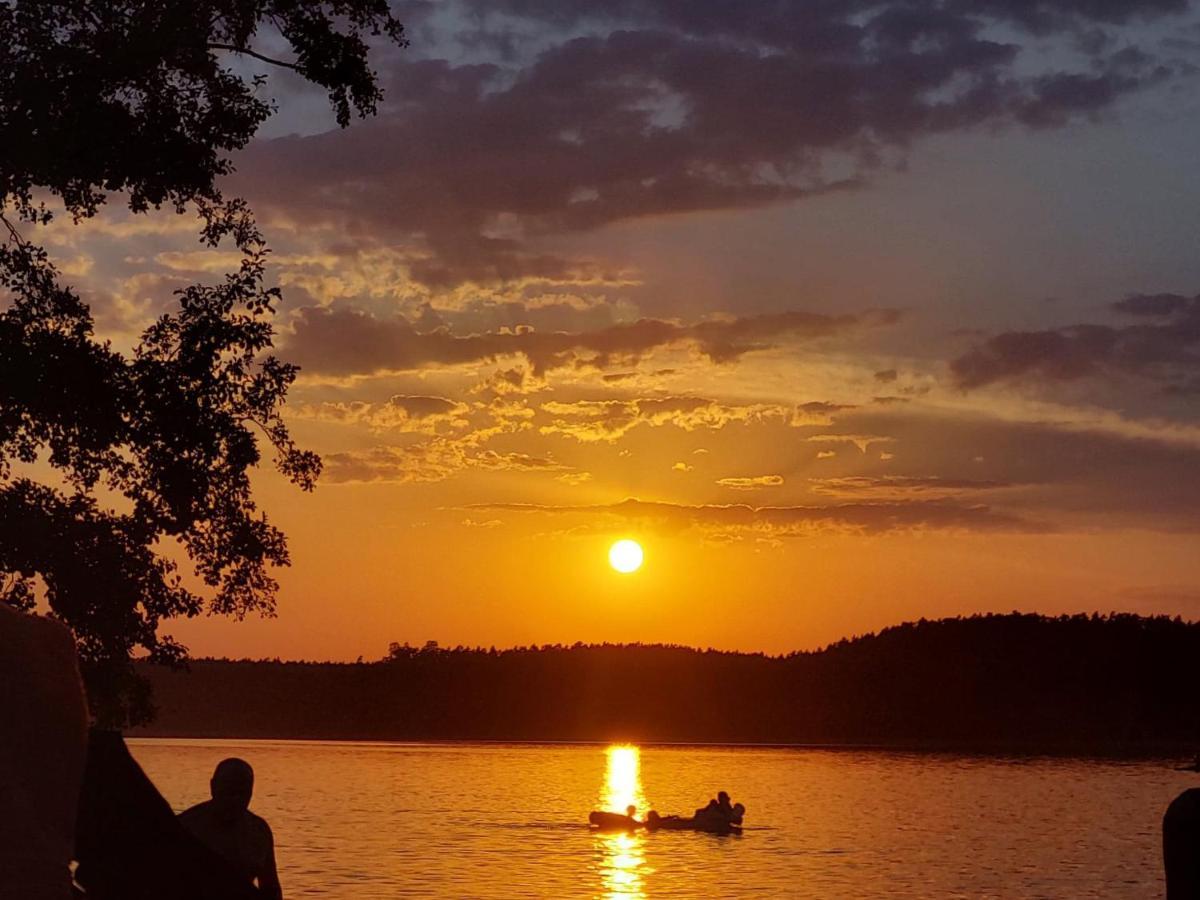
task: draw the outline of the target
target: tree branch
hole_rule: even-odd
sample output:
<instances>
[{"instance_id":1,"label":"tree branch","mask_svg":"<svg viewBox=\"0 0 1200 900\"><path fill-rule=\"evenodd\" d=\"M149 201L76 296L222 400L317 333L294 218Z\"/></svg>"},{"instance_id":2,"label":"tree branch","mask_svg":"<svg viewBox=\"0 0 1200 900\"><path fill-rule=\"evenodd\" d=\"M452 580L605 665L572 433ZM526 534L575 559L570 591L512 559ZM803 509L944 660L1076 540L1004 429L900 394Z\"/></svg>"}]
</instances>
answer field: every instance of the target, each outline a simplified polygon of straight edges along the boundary
<instances>
[{"instance_id":1,"label":"tree branch","mask_svg":"<svg viewBox=\"0 0 1200 900\"><path fill-rule=\"evenodd\" d=\"M301 68L298 64L292 63L267 56L252 49L221 43L210 43L205 46L211 50L223 50L250 56L266 63L300 72Z\"/></svg>"},{"instance_id":2,"label":"tree branch","mask_svg":"<svg viewBox=\"0 0 1200 900\"><path fill-rule=\"evenodd\" d=\"M17 245L23 249L28 247L28 243L12 223L8 219L3 212L0 212L0 221L7 229L11 238Z\"/></svg>"}]
</instances>

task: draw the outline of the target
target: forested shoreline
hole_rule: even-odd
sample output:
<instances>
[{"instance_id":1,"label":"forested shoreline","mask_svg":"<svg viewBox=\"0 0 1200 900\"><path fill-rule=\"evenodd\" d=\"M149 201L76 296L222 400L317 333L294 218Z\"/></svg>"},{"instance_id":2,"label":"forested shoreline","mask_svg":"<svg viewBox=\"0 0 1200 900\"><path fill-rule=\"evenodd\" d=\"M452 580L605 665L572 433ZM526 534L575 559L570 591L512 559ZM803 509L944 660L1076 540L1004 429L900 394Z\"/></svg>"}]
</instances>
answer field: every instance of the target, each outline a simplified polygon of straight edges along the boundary
<instances>
[{"instance_id":1,"label":"forested shoreline","mask_svg":"<svg viewBox=\"0 0 1200 900\"><path fill-rule=\"evenodd\" d=\"M1016 613L907 623L813 651L774 656L657 645L558 645L504 650L393 645L383 661L353 663L194 660L187 672L147 666L159 709L157 720L133 734L161 736L379 740L461 740L873 744L895 746L1143 752L1200 747L1200 623L1128 614L1049 617Z\"/></svg>"}]
</instances>

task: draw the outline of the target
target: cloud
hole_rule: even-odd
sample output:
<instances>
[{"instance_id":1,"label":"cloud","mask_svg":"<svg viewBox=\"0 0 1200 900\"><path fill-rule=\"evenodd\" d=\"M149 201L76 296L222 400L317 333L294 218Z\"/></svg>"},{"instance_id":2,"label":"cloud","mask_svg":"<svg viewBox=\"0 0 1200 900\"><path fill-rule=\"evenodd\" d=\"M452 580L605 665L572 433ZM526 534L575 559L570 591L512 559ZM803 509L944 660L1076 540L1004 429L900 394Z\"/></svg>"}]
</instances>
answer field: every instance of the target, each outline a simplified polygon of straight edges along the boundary
<instances>
[{"instance_id":1,"label":"cloud","mask_svg":"<svg viewBox=\"0 0 1200 900\"><path fill-rule=\"evenodd\" d=\"M552 401L542 404L541 410L553 416L551 423L539 427L542 434L561 434L581 442L616 441L638 426L660 427L668 424L687 431L702 429L719 430L733 424L758 424L774 422L793 427L832 424L831 413L849 407L827 403L809 403L798 406L762 403L752 404L727 404L711 399L682 396L667 396L641 399L585 400L569 402Z\"/></svg>"},{"instance_id":2,"label":"cloud","mask_svg":"<svg viewBox=\"0 0 1200 900\"><path fill-rule=\"evenodd\" d=\"M849 476L857 480L829 482L824 495L852 499L902 490L912 497L935 496L921 492L954 487L953 498L966 502L983 498L1029 518L1053 520L1062 530L1131 529L1188 534L1200 530L1200 480L1193 476L1200 464L1200 430L1099 419L1096 424L1066 420L1060 422L1011 420L966 412L871 408L855 417L853 425L864 433L892 434L905 453L886 463L874 459L874 453L838 461L830 476ZM900 481L876 480L885 475L904 476ZM1125 423L1137 426L1121 431Z\"/></svg>"},{"instance_id":3,"label":"cloud","mask_svg":"<svg viewBox=\"0 0 1200 900\"><path fill-rule=\"evenodd\" d=\"M537 376L527 367L516 367L507 369L497 370L470 389L472 393L491 394L500 396L512 394L529 394L541 392L547 388L546 382Z\"/></svg>"},{"instance_id":4,"label":"cloud","mask_svg":"<svg viewBox=\"0 0 1200 900\"><path fill-rule=\"evenodd\" d=\"M540 457L518 452L501 452L490 449L477 449L469 442L440 439L404 446L380 446L367 449L326 454L323 458L325 465L324 480L334 484L359 483L391 483L398 484L441 481L467 468L491 471L560 471L568 467L548 457Z\"/></svg>"},{"instance_id":5,"label":"cloud","mask_svg":"<svg viewBox=\"0 0 1200 900\"><path fill-rule=\"evenodd\" d=\"M807 442L820 443L845 443L852 444L865 454L871 444L895 442L893 437L867 434L820 434L807 437ZM817 458L825 458L823 454L819 453Z\"/></svg>"},{"instance_id":6,"label":"cloud","mask_svg":"<svg viewBox=\"0 0 1200 900\"><path fill-rule=\"evenodd\" d=\"M803 403L795 407L792 415L791 424L797 427L812 425L813 426L828 426L833 424L835 414L842 412L855 409L854 405L840 404L829 402L816 401Z\"/></svg>"},{"instance_id":7,"label":"cloud","mask_svg":"<svg viewBox=\"0 0 1200 900\"><path fill-rule=\"evenodd\" d=\"M410 371L428 367L487 363L511 357L522 357L536 379L547 370L582 364L598 368L631 364L660 349L688 346L714 362L731 362L752 351L772 348L784 342L814 340L842 335L870 325L891 325L899 319L899 311L883 310L853 315L833 316L797 311L704 321L690 325L650 318L585 332L540 332L524 325L480 334L456 335L443 328L422 332L404 318L381 319L351 307L326 308L308 307L298 311L286 348L287 355L313 374L344 376Z\"/></svg>"},{"instance_id":8,"label":"cloud","mask_svg":"<svg viewBox=\"0 0 1200 900\"><path fill-rule=\"evenodd\" d=\"M950 367L956 386L965 389L979 388L993 383L1035 378L1056 383L1107 375L1131 375L1147 378L1168 389L1200 374L1200 295L1157 294L1131 296L1113 304L1114 311L1135 320L1126 325L1080 324L1063 328L1034 331L1014 331L997 334L951 362Z\"/></svg>"},{"instance_id":9,"label":"cloud","mask_svg":"<svg viewBox=\"0 0 1200 900\"><path fill-rule=\"evenodd\" d=\"M989 532L1036 532L1044 530L1044 526L979 504L963 504L926 500L904 502L854 503L823 506L770 506L756 507L743 504L712 504L692 505L645 501L631 498L615 504L568 506L504 503L471 505L469 510L582 517L590 521L613 520L672 530L695 528L712 537L724 539L744 537L801 537L830 532L861 534L934 530Z\"/></svg>"},{"instance_id":10,"label":"cloud","mask_svg":"<svg viewBox=\"0 0 1200 900\"><path fill-rule=\"evenodd\" d=\"M555 479L571 486L576 486L591 481L593 476L590 472L582 471L584 472L570 472L557 476Z\"/></svg>"},{"instance_id":11,"label":"cloud","mask_svg":"<svg viewBox=\"0 0 1200 900\"><path fill-rule=\"evenodd\" d=\"M301 404L292 408L291 414L296 417L345 424L364 425L374 431L393 431L434 435L469 427L470 408L467 404L440 397L413 395L395 395L383 404L358 401L346 402L326 402L318 404Z\"/></svg>"},{"instance_id":12,"label":"cloud","mask_svg":"<svg viewBox=\"0 0 1200 900\"><path fill-rule=\"evenodd\" d=\"M768 487L775 487L782 486L784 482L783 477L778 475L763 475L750 477L728 477L719 479L715 482L720 486L734 490L745 491L757 490Z\"/></svg>"},{"instance_id":13,"label":"cloud","mask_svg":"<svg viewBox=\"0 0 1200 900\"><path fill-rule=\"evenodd\" d=\"M683 462L676 462L671 467L673 471L684 473L694 470L694 466Z\"/></svg>"},{"instance_id":14,"label":"cloud","mask_svg":"<svg viewBox=\"0 0 1200 900\"><path fill-rule=\"evenodd\" d=\"M810 479L811 490L815 493L840 499L881 500L900 500L913 497L947 499L984 491L993 491L1010 487L1010 483L995 481L947 478L935 476L910 476L887 475L883 476L855 476Z\"/></svg>"},{"instance_id":15,"label":"cloud","mask_svg":"<svg viewBox=\"0 0 1200 900\"><path fill-rule=\"evenodd\" d=\"M454 61L397 53L385 66L390 98L379 117L350 129L257 142L238 158L242 179L234 184L261 209L290 222L346 223L373 240L414 241L424 254L411 264L410 276L432 287L536 277L554 281L594 278L597 264L538 250L530 239L649 216L758 207L856 186L923 137L1005 123L1043 129L1104 111L1126 95L1159 82L1184 68L1134 47L1133 36L1089 43L1080 58L1077 39L1085 28L1113 32L1130 23L1188 10L1187 0L1043 0L1037 3L996 0L758 4L632 0L602 4L532 2L480 3L450 4L440 23L453 23ZM512 40L498 47L498 33Z\"/></svg>"}]
</instances>

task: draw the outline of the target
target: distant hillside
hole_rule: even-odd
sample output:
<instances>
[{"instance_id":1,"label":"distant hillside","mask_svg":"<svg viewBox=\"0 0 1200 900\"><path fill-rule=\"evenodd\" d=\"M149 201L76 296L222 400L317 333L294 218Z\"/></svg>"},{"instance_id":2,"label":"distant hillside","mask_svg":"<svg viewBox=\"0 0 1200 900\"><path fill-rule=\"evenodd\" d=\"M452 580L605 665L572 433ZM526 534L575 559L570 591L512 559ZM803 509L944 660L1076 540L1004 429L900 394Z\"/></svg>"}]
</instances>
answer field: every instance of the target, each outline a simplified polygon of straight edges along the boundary
<instances>
[{"instance_id":1,"label":"distant hillside","mask_svg":"<svg viewBox=\"0 0 1200 900\"><path fill-rule=\"evenodd\" d=\"M654 645L581 645L491 650L393 646L387 660L355 664L205 660L193 662L189 674L149 668L161 715L142 735L356 739L609 740L793 743L877 743L893 745L1087 749L1113 751L1200 745L1200 624L1131 615L1049 617L1010 614L907 623L815 651L778 657Z\"/></svg>"}]
</instances>

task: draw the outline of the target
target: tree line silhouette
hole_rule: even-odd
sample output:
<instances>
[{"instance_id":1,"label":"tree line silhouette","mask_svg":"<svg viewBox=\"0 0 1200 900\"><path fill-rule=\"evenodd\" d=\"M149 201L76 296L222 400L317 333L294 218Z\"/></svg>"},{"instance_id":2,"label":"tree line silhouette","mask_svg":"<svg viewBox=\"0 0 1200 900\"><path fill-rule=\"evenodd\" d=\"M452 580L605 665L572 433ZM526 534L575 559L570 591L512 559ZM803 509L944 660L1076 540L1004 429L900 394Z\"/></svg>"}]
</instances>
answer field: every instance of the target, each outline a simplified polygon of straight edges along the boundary
<instances>
[{"instance_id":1,"label":"tree line silhouette","mask_svg":"<svg viewBox=\"0 0 1200 900\"><path fill-rule=\"evenodd\" d=\"M160 707L159 718L142 733L179 736L421 740L426 739L565 741L607 740L786 743L878 743L894 745L1132 750L1200 745L1200 623L1131 614L1052 616L1012 613L906 623L811 651L778 656L661 645L546 645L505 650L392 644L385 659L363 664L198 659L187 673L155 668L150 673Z\"/></svg>"}]
</instances>

